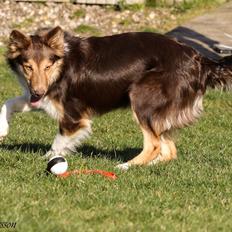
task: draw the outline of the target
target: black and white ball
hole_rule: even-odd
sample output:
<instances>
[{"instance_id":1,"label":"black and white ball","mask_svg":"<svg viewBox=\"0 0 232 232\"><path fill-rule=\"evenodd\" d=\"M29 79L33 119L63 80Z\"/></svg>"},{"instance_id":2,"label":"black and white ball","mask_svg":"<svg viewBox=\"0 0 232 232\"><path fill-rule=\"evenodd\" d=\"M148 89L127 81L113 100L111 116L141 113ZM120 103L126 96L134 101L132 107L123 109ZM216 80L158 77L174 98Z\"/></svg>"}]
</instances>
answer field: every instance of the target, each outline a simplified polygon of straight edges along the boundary
<instances>
[{"instance_id":1,"label":"black and white ball","mask_svg":"<svg viewBox=\"0 0 232 232\"><path fill-rule=\"evenodd\" d=\"M51 173L56 175L60 175L66 172L68 168L68 163L66 159L64 157L60 156L55 156L51 158L48 162L47 167L47 171Z\"/></svg>"}]
</instances>

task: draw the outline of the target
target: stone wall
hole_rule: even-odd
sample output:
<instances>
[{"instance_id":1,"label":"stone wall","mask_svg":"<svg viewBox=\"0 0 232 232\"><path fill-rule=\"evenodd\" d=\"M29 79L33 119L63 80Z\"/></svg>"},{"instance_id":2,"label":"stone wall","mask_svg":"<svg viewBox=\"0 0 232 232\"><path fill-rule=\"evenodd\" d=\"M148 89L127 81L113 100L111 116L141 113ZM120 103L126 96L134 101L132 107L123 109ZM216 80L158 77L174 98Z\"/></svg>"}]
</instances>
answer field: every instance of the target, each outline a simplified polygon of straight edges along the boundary
<instances>
[{"instance_id":1,"label":"stone wall","mask_svg":"<svg viewBox=\"0 0 232 232\"><path fill-rule=\"evenodd\" d=\"M125 2L125 4L144 4L146 0L14 0L12 1L21 2L58 2L67 2L85 4L104 4L108 5L116 4L119 2ZM187 1L192 1L190 0L153 0L155 4L160 5L160 4L171 5L178 4L176 3Z\"/></svg>"}]
</instances>

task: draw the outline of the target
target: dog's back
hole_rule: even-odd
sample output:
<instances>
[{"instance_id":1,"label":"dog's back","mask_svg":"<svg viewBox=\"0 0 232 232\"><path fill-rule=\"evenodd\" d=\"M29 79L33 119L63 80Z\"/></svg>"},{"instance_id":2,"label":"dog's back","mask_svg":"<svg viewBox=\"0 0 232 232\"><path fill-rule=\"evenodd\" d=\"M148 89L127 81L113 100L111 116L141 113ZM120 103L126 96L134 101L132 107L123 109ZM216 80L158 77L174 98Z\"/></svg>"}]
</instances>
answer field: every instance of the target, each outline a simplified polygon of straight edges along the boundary
<instances>
[{"instance_id":1,"label":"dog's back","mask_svg":"<svg viewBox=\"0 0 232 232\"><path fill-rule=\"evenodd\" d=\"M195 81L200 83L200 79L191 80L185 76L181 75L177 75L178 71L181 74L181 69L187 73L192 74L199 71L196 64L199 60L198 54L192 49L161 35L152 33L125 33L125 34L103 37L93 37L82 39L74 37L68 37L66 42L68 45L69 52L65 59L66 60L62 76L66 77L61 82L68 82L67 86L71 95L75 98L80 99L92 108L96 112L101 113L117 107L129 104L129 92L135 82L138 82L149 72L157 73L157 79L161 73L168 74L159 80L161 85L166 87L166 91L172 93L176 91L176 86L181 82ZM69 76L69 70L72 70L73 74ZM191 61L187 58L195 56ZM78 91L76 91L76 85L78 85Z\"/></svg>"}]
</instances>

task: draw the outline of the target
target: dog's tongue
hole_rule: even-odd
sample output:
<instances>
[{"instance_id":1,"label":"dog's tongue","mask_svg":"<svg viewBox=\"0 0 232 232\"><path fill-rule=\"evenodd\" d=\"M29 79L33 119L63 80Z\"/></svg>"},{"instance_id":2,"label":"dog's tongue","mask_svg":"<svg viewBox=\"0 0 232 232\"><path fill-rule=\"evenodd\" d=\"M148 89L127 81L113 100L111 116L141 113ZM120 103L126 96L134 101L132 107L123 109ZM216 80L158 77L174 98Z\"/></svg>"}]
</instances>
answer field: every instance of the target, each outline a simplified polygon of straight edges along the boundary
<instances>
[{"instance_id":1,"label":"dog's tongue","mask_svg":"<svg viewBox=\"0 0 232 232\"><path fill-rule=\"evenodd\" d=\"M42 97L38 96L31 95L30 102L32 107L37 107L39 104L41 98Z\"/></svg>"}]
</instances>

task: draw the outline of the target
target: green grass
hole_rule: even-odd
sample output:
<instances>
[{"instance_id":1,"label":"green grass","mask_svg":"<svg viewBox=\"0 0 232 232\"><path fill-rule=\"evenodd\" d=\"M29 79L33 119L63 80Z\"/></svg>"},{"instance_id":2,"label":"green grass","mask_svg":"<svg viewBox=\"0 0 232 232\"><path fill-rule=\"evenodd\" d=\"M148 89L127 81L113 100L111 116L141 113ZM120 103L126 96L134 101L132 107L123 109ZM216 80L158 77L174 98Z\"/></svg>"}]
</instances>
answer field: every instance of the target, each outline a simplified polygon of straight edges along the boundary
<instances>
[{"instance_id":1,"label":"green grass","mask_svg":"<svg viewBox=\"0 0 232 232\"><path fill-rule=\"evenodd\" d=\"M0 194L1 198L0 221L17 221L16 231L141 231L232 231L231 219L232 211L232 139L231 119L232 115L232 94L215 91L209 91L204 100L205 112L200 121L193 126L181 130L177 135L178 160L165 164L145 168L137 167L125 172L114 170L114 166L122 160L131 157L139 152L142 146L142 137L128 110L119 110L94 119L92 137L83 144L76 154L68 157L69 169L102 169L117 172L118 180L112 181L100 176L91 176L83 175L62 180L55 177L45 175L46 161L41 157L49 148L57 130L56 123L41 112L18 114L13 117L9 135L0 146ZM6 66L2 54L0 60L0 104L10 97L18 95L20 90L15 79Z\"/></svg>"},{"instance_id":2,"label":"green grass","mask_svg":"<svg viewBox=\"0 0 232 232\"><path fill-rule=\"evenodd\" d=\"M23 22L17 23L12 23L12 28L22 29L23 28L28 27L33 23L34 19L32 18L27 18L22 21Z\"/></svg>"},{"instance_id":3,"label":"green grass","mask_svg":"<svg viewBox=\"0 0 232 232\"><path fill-rule=\"evenodd\" d=\"M216 6L224 2L229 1L227 0L186 0L182 1L166 0L146 0L146 6L149 7L168 7L172 6L177 9L178 9L182 12L184 12L188 10L192 10L195 8L206 8L214 6L212 5Z\"/></svg>"},{"instance_id":4,"label":"green grass","mask_svg":"<svg viewBox=\"0 0 232 232\"><path fill-rule=\"evenodd\" d=\"M86 10L84 9L79 9L75 11L70 17L72 19L78 19L84 17L85 17L86 13Z\"/></svg>"},{"instance_id":5,"label":"green grass","mask_svg":"<svg viewBox=\"0 0 232 232\"><path fill-rule=\"evenodd\" d=\"M122 20L118 23L123 26L128 26L133 24L133 20L131 18L127 18Z\"/></svg>"},{"instance_id":6,"label":"green grass","mask_svg":"<svg viewBox=\"0 0 232 232\"><path fill-rule=\"evenodd\" d=\"M162 34L163 32L160 30L156 28L145 26L143 27L141 27L139 31L146 32L151 32L158 33Z\"/></svg>"},{"instance_id":7,"label":"green grass","mask_svg":"<svg viewBox=\"0 0 232 232\"><path fill-rule=\"evenodd\" d=\"M117 5L115 5L112 7L116 10L122 11L127 10L134 11L138 11L142 9L144 9L144 4L127 4L125 0L119 0Z\"/></svg>"},{"instance_id":8,"label":"green grass","mask_svg":"<svg viewBox=\"0 0 232 232\"><path fill-rule=\"evenodd\" d=\"M205 9L206 8L210 8L215 7L227 1L225 0L194 0L190 1L184 1L180 4L176 4L175 9L176 11L180 13L184 13L188 11L192 11L193 9L197 9L201 8Z\"/></svg>"},{"instance_id":9,"label":"green grass","mask_svg":"<svg viewBox=\"0 0 232 232\"><path fill-rule=\"evenodd\" d=\"M101 34L100 29L99 31L96 27L84 24L79 25L76 29L75 27L74 31L77 33L80 34L90 35L94 35L96 36Z\"/></svg>"}]
</instances>

